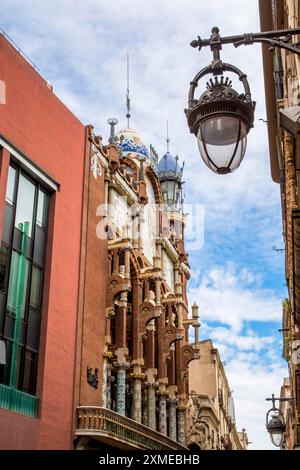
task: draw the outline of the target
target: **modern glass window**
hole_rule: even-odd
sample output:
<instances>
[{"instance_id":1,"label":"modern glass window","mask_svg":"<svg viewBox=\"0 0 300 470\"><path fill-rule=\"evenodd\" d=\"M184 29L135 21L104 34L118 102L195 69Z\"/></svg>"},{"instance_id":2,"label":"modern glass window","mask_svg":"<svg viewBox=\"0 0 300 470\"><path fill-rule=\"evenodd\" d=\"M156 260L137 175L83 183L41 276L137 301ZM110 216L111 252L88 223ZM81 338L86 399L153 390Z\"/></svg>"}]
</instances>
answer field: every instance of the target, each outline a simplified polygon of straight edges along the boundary
<instances>
[{"instance_id":1,"label":"modern glass window","mask_svg":"<svg viewBox=\"0 0 300 470\"><path fill-rule=\"evenodd\" d=\"M42 302L43 282L44 277L49 199L49 195L39 182L34 180L19 167L11 165L8 174L4 214L3 237L0 249L0 339L5 341L6 355L6 365L0 365L0 383L25 392L34 395L36 390L36 376L38 355Z\"/></svg>"},{"instance_id":2,"label":"modern glass window","mask_svg":"<svg viewBox=\"0 0 300 470\"><path fill-rule=\"evenodd\" d=\"M37 266L33 266L32 269L31 283L30 296L30 306L38 310L40 309L41 303L42 286L43 280L43 270Z\"/></svg>"},{"instance_id":3,"label":"modern glass window","mask_svg":"<svg viewBox=\"0 0 300 470\"><path fill-rule=\"evenodd\" d=\"M46 228L47 226L48 203L48 196L43 190L39 190L38 197L37 217L36 222L38 226Z\"/></svg>"},{"instance_id":4,"label":"modern glass window","mask_svg":"<svg viewBox=\"0 0 300 470\"><path fill-rule=\"evenodd\" d=\"M34 213L34 207L36 195L36 186L27 178L22 174L21 174L19 178L19 182L16 211L15 220L15 227L20 228L20 224L28 223L28 235L31 236L32 234L33 223Z\"/></svg>"},{"instance_id":5,"label":"modern glass window","mask_svg":"<svg viewBox=\"0 0 300 470\"><path fill-rule=\"evenodd\" d=\"M11 166L9 168L7 182L6 196L6 200L10 203L13 204L15 191L16 169Z\"/></svg>"}]
</instances>

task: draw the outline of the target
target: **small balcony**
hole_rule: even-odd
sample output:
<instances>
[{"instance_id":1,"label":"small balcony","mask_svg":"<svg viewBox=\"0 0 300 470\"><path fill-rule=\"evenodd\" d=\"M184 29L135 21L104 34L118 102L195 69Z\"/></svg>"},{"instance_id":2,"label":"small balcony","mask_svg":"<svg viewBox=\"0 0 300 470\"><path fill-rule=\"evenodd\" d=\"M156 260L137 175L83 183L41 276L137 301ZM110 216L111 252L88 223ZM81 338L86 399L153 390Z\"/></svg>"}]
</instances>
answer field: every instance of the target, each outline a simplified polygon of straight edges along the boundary
<instances>
[{"instance_id":1,"label":"small balcony","mask_svg":"<svg viewBox=\"0 0 300 470\"><path fill-rule=\"evenodd\" d=\"M77 428L74 434L78 437L86 437L120 449L133 450L187 450L187 448L170 438L127 417L121 415L109 409L92 406L81 406L77 408Z\"/></svg>"}]
</instances>

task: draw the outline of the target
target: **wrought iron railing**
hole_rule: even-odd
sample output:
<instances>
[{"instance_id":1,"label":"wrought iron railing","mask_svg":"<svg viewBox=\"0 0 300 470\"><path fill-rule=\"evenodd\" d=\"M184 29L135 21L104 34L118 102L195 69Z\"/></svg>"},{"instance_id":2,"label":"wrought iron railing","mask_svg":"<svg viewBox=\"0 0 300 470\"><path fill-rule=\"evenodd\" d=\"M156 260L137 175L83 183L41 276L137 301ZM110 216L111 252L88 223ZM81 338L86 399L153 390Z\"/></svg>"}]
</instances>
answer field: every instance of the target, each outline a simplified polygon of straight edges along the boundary
<instances>
[{"instance_id":1,"label":"wrought iron railing","mask_svg":"<svg viewBox=\"0 0 300 470\"><path fill-rule=\"evenodd\" d=\"M121 415L111 410L105 408L92 406L81 406L77 408L77 428L75 432L76 436L88 436L101 441L101 437L109 438L116 441L120 440L126 443L130 446L140 449L153 450L187 450L187 448L170 438L127 417Z\"/></svg>"}]
</instances>

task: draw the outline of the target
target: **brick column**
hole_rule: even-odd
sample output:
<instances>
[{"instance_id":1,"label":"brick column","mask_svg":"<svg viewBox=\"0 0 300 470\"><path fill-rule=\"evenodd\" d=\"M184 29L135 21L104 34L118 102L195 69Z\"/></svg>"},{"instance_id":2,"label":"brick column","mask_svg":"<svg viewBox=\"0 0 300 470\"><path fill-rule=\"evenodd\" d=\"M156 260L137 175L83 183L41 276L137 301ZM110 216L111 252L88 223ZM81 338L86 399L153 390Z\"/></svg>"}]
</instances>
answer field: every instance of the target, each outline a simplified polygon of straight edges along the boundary
<instances>
[{"instance_id":1,"label":"brick column","mask_svg":"<svg viewBox=\"0 0 300 470\"><path fill-rule=\"evenodd\" d=\"M146 330L147 328L147 333L145 357L146 359L145 364L147 368L154 368L155 366L155 321L153 318L148 324Z\"/></svg>"},{"instance_id":2,"label":"brick column","mask_svg":"<svg viewBox=\"0 0 300 470\"><path fill-rule=\"evenodd\" d=\"M114 182L110 182L108 186L108 205L107 209L108 215L112 220L114 218L115 210L114 203L115 205L115 196L114 189L115 191L115 186Z\"/></svg>"},{"instance_id":3,"label":"brick column","mask_svg":"<svg viewBox=\"0 0 300 470\"><path fill-rule=\"evenodd\" d=\"M165 368L163 340L164 339L163 332L163 319L158 317L157 322L157 342L158 370L158 378L162 380L165 376Z\"/></svg>"},{"instance_id":4,"label":"brick column","mask_svg":"<svg viewBox=\"0 0 300 470\"><path fill-rule=\"evenodd\" d=\"M132 357L133 361L139 360L140 356L140 344L139 323L139 319L140 313L139 309L142 302L142 283L139 279L135 278L133 280L133 289L132 296L133 300L132 309L132 352L133 350Z\"/></svg>"},{"instance_id":5,"label":"brick column","mask_svg":"<svg viewBox=\"0 0 300 470\"><path fill-rule=\"evenodd\" d=\"M161 294L160 290L161 286L161 278L162 277L158 276L156 277L155 278L155 289L156 305L160 305L161 303Z\"/></svg>"},{"instance_id":6,"label":"brick column","mask_svg":"<svg viewBox=\"0 0 300 470\"><path fill-rule=\"evenodd\" d=\"M182 314L183 307L183 303L184 302L180 301L177 303L178 319L178 329L183 329L183 312Z\"/></svg>"},{"instance_id":7,"label":"brick column","mask_svg":"<svg viewBox=\"0 0 300 470\"><path fill-rule=\"evenodd\" d=\"M126 246L124 254L125 260L125 279L130 279L130 248Z\"/></svg>"},{"instance_id":8,"label":"brick column","mask_svg":"<svg viewBox=\"0 0 300 470\"><path fill-rule=\"evenodd\" d=\"M116 318L116 347L119 348L126 348L126 331L127 309L127 295L128 295L127 291L121 293L121 297L119 301L118 302L118 312Z\"/></svg>"}]
</instances>

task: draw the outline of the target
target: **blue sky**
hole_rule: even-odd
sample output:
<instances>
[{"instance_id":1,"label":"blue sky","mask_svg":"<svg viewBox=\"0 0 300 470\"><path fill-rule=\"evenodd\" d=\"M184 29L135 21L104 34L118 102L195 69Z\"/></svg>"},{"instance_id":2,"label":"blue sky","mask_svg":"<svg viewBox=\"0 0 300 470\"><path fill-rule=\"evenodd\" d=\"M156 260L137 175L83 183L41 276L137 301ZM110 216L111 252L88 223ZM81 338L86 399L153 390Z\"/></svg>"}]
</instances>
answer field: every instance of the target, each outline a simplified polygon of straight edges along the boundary
<instances>
[{"instance_id":1,"label":"blue sky","mask_svg":"<svg viewBox=\"0 0 300 470\"><path fill-rule=\"evenodd\" d=\"M281 359L281 338L277 330L281 327L281 301L286 295L282 254L272 251L272 246L283 247L279 187L271 181L267 143L266 126L259 118L265 118L264 95L260 45L235 48L225 45L222 52L223 59L234 64L247 73L253 96L257 103L255 128L250 132L246 157L239 170L232 175L218 176L209 171L200 160L195 138L189 134L183 110L186 106L189 82L199 70L211 60L210 51L204 50L200 52L189 47L189 42L198 36L209 37L211 26L218 25L223 35L259 31L258 6L256 0L219 0L217 9L212 9L209 0L151 0L117 0L111 3L104 0L43 0L1 0L1 26L36 63L42 76L51 82L55 92L85 124L94 123L95 131L107 139L109 131L106 120L113 116L119 120L121 127L125 127L126 53L130 54L131 70L132 126L144 136L146 144L152 143L161 157L166 149L165 138L166 120L170 121L170 150L186 161L184 177L187 207L190 203L202 205L204 212L204 245L189 252L192 275L189 291L190 304L195 301L200 305L201 339L210 337L220 350L234 395L238 428L247 428L253 448L264 449L272 448L264 427L265 413L269 407L264 399L272 393L278 393L286 370L285 364Z\"/></svg>"}]
</instances>

